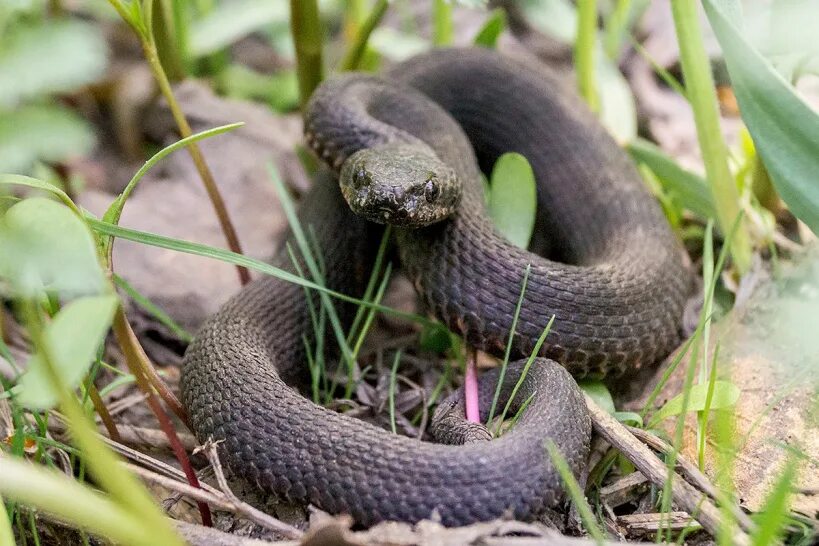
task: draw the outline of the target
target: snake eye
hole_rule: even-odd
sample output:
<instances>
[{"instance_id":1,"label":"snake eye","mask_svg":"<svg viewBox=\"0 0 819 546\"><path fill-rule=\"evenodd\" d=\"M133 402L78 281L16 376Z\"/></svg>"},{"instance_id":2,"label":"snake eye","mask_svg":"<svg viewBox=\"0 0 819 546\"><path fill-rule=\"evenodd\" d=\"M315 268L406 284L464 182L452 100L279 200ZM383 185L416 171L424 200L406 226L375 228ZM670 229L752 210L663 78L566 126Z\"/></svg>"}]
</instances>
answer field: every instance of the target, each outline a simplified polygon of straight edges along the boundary
<instances>
[{"instance_id":1,"label":"snake eye","mask_svg":"<svg viewBox=\"0 0 819 546\"><path fill-rule=\"evenodd\" d=\"M430 203L433 203L437 198L440 193L440 189L438 185L431 179L426 182L424 190L425 199Z\"/></svg>"}]
</instances>

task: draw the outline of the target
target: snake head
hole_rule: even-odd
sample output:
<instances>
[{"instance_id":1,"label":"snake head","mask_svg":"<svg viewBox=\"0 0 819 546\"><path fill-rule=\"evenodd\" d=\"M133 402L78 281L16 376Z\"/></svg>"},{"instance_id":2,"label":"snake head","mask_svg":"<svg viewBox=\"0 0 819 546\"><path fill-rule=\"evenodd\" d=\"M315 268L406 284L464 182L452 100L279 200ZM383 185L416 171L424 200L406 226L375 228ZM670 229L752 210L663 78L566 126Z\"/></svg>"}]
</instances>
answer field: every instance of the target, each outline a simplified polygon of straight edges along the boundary
<instances>
[{"instance_id":1,"label":"snake head","mask_svg":"<svg viewBox=\"0 0 819 546\"><path fill-rule=\"evenodd\" d=\"M415 144L389 144L360 150L349 157L342 166L339 179L342 192L353 212L373 222L406 227L422 227L444 220L452 215L460 203L462 192L461 185L454 170L439 159L431 149Z\"/></svg>"}]
</instances>

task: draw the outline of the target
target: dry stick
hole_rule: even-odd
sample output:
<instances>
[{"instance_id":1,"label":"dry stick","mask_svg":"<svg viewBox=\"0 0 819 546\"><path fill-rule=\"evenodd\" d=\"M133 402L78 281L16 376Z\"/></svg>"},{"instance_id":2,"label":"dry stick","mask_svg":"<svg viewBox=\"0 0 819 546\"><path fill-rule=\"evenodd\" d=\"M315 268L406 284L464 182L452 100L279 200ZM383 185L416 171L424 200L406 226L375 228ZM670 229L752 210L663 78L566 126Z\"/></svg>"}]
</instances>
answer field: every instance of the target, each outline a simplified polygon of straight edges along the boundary
<instances>
[{"instance_id":1,"label":"dry stick","mask_svg":"<svg viewBox=\"0 0 819 546\"><path fill-rule=\"evenodd\" d=\"M678 454L676 464L680 472L690 483L715 500L719 501L719 493L709 479L693 464ZM673 451L673 447L653 434L638 428L627 426L626 428L636 437L653 449L668 455ZM755 533L756 525L746 513L736 504L730 503L729 507L733 515L744 530L749 533Z\"/></svg>"},{"instance_id":2,"label":"dry stick","mask_svg":"<svg viewBox=\"0 0 819 546\"><path fill-rule=\"evenodd\" d=\"M233 493L226 480L218 454L216 449L217 443L210 438L204 445L196 450L204 452L213 469L217 482L223 494L230 500L235 503L241 503L237 496Z\"/></svg>"},{"instance_id":3,"label":"dry stick","mask_svg":"<svg viewBox=\"0 0 819 546\"><path fill-rule=\"evenodd\" d=\"M173 451L187 477L189 483L194 487L199 487L199 483L186 452L180 442L173 426L164 410L157 400L146 374L150 370L155 371L144 353L120 306L115 315L113 326L115 336L124 353L128 367L134 376L139 387L147 396L147 401L150 408L159 422L161 428L166 435ZM203 525L212 526L212 521L209 507L204 503L198 503Z\"/></svg>"},{"instance_id":4,"label":"dry stick","mask_svg":"<svg viewBox=\"0 0 819 546\"><path fill-rule=\"evenodd\" d=\"M177 520L172 521L177 531L190 546L298 546L300 541L272 542L226 533L213 528L209 528L194 524Z\"/></svg>"},{"instance_id":5,"label":"dry stick","mask_svg":"<svg viewBox=\"0 0 819 546\"><path fill-rule=\"evenodd\" d=\"M659 487L665 487L668 469L650 449L631 434L624 426L596 404L588 395L583 394L595 431L622 453L653 483ZM692 485L682 480L671 482L672 496L675 502L695 518L713 536L717 536L722 523L719 510L709 498L695 489ZM751 544L749 536L743 531L737 530L733 538L733 544L740 546L747 546Z\"/></svg>"},{"instance_id":6,"label":"dry stick","mask_svg":"<svg viewBox=\"0 0 819 546\"><path fill-rule=\"evenodd\" d=\"M206 503L223 510L235 513L267 529L277 532L286 537L295 539L303 536L303 532L296 528L268 515L241 501L237 502L229 498L223 493L216 494L191 486L187 484L161 475L138 466L126 463L128 469L144 479L152 482L173 491L181 493L201 503Z\"/></svg>"},{"instance_id":7,"label":"dry stick","mask_svg":"<svg viewBox=\"0 0 819 546\"><path fill-rule=\"evenodd\" d=\"M223 199L210 170L197 144L191 142L187 147L214 209L230 250L238 254L242 254L241 246ZM161 64L153 39L143 38L140 34L144 53L156 81L169 106L182 138L186 138L192 135L192 130L174 95L169 81ZM236 265L237 270L241 283L245 286L250 280L250 276L246 267Z\"/></svg>"},{"instance_id":8,"label":"dry stick","mask_svg":"<svg viewBox=\"0 0 819 546\"><path fill-rule=\"evenodd\" d=\"M171 445L166 436L161 430L120 424L116 427L120 437L117 441L119 445L124 445L137 447L145 449L171 450ZM196 448L199 445L194 436L190 434L177 432L177 436L184 449L189 452ZM49 429L50 432L61 434L67 431L65 424L58 420L49 420ZM110 438L109 430L103 428L98 431L106 439ZM142 396L139 400L145 400L146 397Z\"/></svg>"},{"instance_id":9,"label":"dry stick","mask_svg":"<svg viewBox=\"0 0 819 546\"><path fill-rule=\"evenodd\" d=\"M117 428L117 426L101 397L96 387L89 378L87 386L87 391L92 402L96 412L100 417L110 437L117 441L121 441L121 437Z\"/></svg>"}]
</instances>

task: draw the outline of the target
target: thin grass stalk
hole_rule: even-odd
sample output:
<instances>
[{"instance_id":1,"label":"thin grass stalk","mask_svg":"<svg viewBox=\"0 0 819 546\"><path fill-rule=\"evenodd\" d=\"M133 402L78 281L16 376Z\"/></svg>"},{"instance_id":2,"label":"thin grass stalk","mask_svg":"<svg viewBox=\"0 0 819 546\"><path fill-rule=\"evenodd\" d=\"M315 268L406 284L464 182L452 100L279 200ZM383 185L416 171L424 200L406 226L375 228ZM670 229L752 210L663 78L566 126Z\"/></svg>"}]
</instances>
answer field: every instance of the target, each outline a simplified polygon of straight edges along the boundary
<instances>
[{"instance_id":1,"label":"thin grass stalk","mask_svg":"<svg viewBox=\"0 0 819 546\"><path fill-rule=\"evenodd\" d=\"M297 67L296 67L300 96L302 110L315 89L323 79L322 42L323 38L318 6L316 0L291 0L290 4L291 10L291 32L294 42Z\"/></svg>"},{"instance_id":2,"label":"thin grass stalk","mask_svg":"<svg viewBox=\"0 0 819 546\"><path fill-rule=\"evenodd\" d=\"M96 412L100 417L107 431L110 438L114 441L121 443L121 438L117 426L102 399L95 385L89 380L86 387L88 395L93 405Z\"/></svg>"},{"instance_id":3,"label":"thin grass stalk","mask_svg":"<svg viewBox=\"0 0 819 546\"><path fill-rule=\"evenodd\" d=\"M89 215L84 218L89 226L98 233L131 241L185 253L219 260L228 263L241 265L282 280L315 290L338 300L375 309L380 312L416 323L423 326L432 326L437 324L433 319L413 313L406 312L383 305L370 302L329 289L324 286L302 278L288 271L249 257L226 250L205 245L122 227L99 220Z\"/></svg>"},{"instance_id":4,"label":"thin grass stalk","mask_svg":"<svg viewBox=\"0 0 819 546\"><path fill-rule=\"evenodd\" d=\"M717 221L722 233L727 233L741 213L740 196L728 165L728 151L722 135L719 123L717 98L709 61L705 51L697 6L699 2L692 0L673 0L671 6L680 52L680 59L685 80L686 95L692 106L700 148L716 209ZM746 273L750 268L752 249L747 227L743 221L738 227L731 249L734 262L740 274Z\"/></svg>"},{"instance_id":5,"label":"thin grass stalk","mask_svg":"<svg viewBox=\"0 0 819 546\"><path fill-rule=\"evenodd\" d=\"M609 58L616 61L619 55L624 34L627 32L627 27L632 4L632 0L617 0L613 10L609 16L605 23L605 32L603 38L603 46L606 53Z\"/></svg>"},{"instance_id":6,"label":"thin grass stalk","mask_svg":"<svg viewBox=\"0 0 819 546\"><path fill-rule=\"evenodd\" d=\"M453 32L452 5L450 0L433 0L433 12L432 16L433 20L432 39L433 45L440 47L448 45L452 42Z\"/></svg>"},{"instance_id":7,"label":"thin grass stalk","mask_svg":"<svg viewBox=\"0 0 819 546\"><path fill-rule=\"evenodd\" d=\"M508 339L504 357L498 379L498 384L495 391L489 413L486 423L489 424L494 417L500 395L501 388L506 372L508 366L511 353L511 349L516 331L517 324L531 269L531 263L527 265L521 285L521 291L517 303Z\"/></svg>"},{"instance_id":8,"label":"thin grass stalk","mask_svg":"<svg viewBox=\"0 0 819 546\"><path fill-rule=\"evenodd\" d=\"M159 4L153 11L153 18L151 28L158 57L167 74L170 81L176 83L185 78L185 69L177 47L178 42L176 36L177 32L171 0L154 0Z\"/></svg>"},{"instance_id":9,"label":"thin grass stalk","mask_svg":"<svg viewBox=\"0 0 819 546\"><path fill-rule=\"evenodd\" d=\"M121 306L115 313L113 324L114 333L120 347L126 357L131 372L138 381L140 377L146 377L146 382L142 390L146 394L155 390L171 409L176 416L190 429L189 419L186 411L173 393L159 375L139 342Z\"/></svg>"},{"instance_id":10,"label":"thin grass stalk","mask_svg":"<svg viewBox=\"0 0 819 546\"><path fill-rule=\"evenodd\" d=\"M500 416L498 427L496 430L496 435L499 431L501 425L505 419L507 414L533 363L535 359L539 354L547 336L551 329L555 319L555 315L552 316L539 337L518 379Z\"/></svg>"},{"instance_id":11,"label":"thin grass stalk","mask_svg":"<svg viewBox=\"0 0 819 546\"><path fill-rule=\"evenodd\" d=\"M237 234L220 191L206 162L197 144L192 142L188 146L189 153L199 174L212 205L214 209L222 231L227 241L229 249L238 254L243 254ZM193 132L172 90L170 83L159 59L155 46L152 42L145 40L142 44L144 53L162 94L167 101L182 138L192 137ZM237 265L237 270L241 284L246 285L250 280L250 275L246 268Z\"/></svg>"},{"instance_id":12,"label":"thin grass stalk","mask_svg":"<svg viewBox=\"0 0 819 546\"><path fill-rule=\"evenodd\" d=\"M392 225L387 225L383 233L369 279L363 295L361 299L365 301L370 301L377 284L386 252L387 245L391 238ZM362 306L358 306L351 326L350 327L347 339L349 345L356 336L360 322L365 316L366 308Z\"/></svg>"},{"instance_id":13,"label":"thin grass stalk","mask_svg":"<svg viewBox=\"0 0 819 546\"><path fill-rule=\"evenodd\" d=\"M598 112L600 107L599 99L595 75L595 62L597 27L597 5L596 0L578 0L577 5L578 12L576 40L574 50L574 61L578 87L580 94L586 101L593 112Z\"/></svg>"},{"instance_id":14,"label":"thin grass stalk","mask_svg":"<svg viewBox=\"0 0 819 546\"><path fill-rule=\"evenodd\" d=\"M358 69L370 36L386 12L389 5L388 0L377 0L375 5L355 34L355 38L340 64L340 70L345 71L354 70Z\"/></svg>"},{"instance_id":15,"label":"thin grass stalk","mask_svg":"<svg viewBox=\"0 0 819 546\"><path fill-rule=\"evenodd\" d=\"M391 369L390 376L388 397L390 422L392 434L397 434L397 431L395 415L395 395L397 371L401 356L401 352L399 349L396 353Z\"/></svg>"},{"instance_id":16,"label":"thin grass stalk","mask_svg":"<svg viewBox=\"0 0 819 546\"><path fill-rule=\"evenodd\" d=\"M173 451L191 486L199 488L199 483L186 452L179 439L173 426L161 405L157 402L151 381L148 374L155 374L155 370L144 353L120 306L114 315L113 328L114 334L123 352L126 362L140 389L147 397L148 404L158 421L161 428L167 437ZM205 503L197 503L200 512L202 523L207 526L212 526L212 520L209 508ZM180 418L187 425L187 415L177 401ZM172 393L168 392L171 398L175 400ZM164 383L160 382L165 388Z\"/></svg>"},{"instance_id":17,"label":"thin grass stalk","mask_svg":"<svg viewBox=\"0 0 819 546\"><path fill-rule=\"evenodd\" d=\"M604 533L599 526L591 509L586 500L582 489L571 471L565 458L551 439L546 439L544 445L554 467L557 471L572 501L577 509L584 527L588 533L597 544L603 544L606 538Z\"/></svg>"}]
</instances>

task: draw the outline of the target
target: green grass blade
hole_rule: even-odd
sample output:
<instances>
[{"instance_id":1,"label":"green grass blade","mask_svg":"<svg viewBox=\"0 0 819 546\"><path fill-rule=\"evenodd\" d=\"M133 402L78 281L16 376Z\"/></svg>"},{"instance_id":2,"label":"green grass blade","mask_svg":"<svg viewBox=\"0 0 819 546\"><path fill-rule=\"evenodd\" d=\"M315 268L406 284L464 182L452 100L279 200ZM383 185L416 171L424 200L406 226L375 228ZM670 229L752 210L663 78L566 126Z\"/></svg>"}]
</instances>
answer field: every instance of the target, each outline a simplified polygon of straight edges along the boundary
<instances>
[{"instance_id":1,"label":"green grass blade","mask_svg":"<svg viewBox=\"0 0 819 546\"><path fill-rule=\"evenodd\" d=\"M541 334L531 354L528 359L520 376L513 389L501 415L499 421L499 426L504 420L509 409L529 371L535 359L538 355L547 336L550 331L556 316L552 315L547 325ZM499 385L501 384L501 380L499 378Z\"/></svg>"},{"instance_id":2,"label":"green grass blade","mask_svg":"<svg viewBox=\"0 0 819 546\"><path fill-rule=\"evenodd\" d=\"M282 280L325 293L334 298L350 303L367 306L387 314L425 325L435 324L431 319L417 314L404 312L385 306L369 302L344 294L334 291L282 269L252 258L223 249L127 228L101 221L87 214L85 219L91 228L96 232L140 243L208 258L216 259L223 262L235 265L241 265Z\"/></svg>"},{"instance_id":3,"label":"green grass blade","mask_svg":"<svg viewBox=\"0 0 819 546\"><path fill-rule=\"evenodd\" d=\"M521 290L516 307L508 339L504 357L499 375L498 382L493 398L486 424L488 425L494 417L501 389L508 365L517 324L531 268L531 264L527 265L521 285Z\"/></svg>"},{"instance_id":4,"label":"green grass blade","mask_svg":"<svg viewBox=\"0 0 819 546\"><path fill-rule=\"evenodd\" d=\"M675 0L671 6L680 52L680 59L686 83L686 94L693 109L698 139L716 210L716 218L724 234L740 214L740 196L728 165L728 150L720 130L717 99L709 60L705 51L696 0ZM744 225L739 225L731 248L735 263L740 273L747 272L750 266L752 248L748 231Z\"/></svg>"},{"instance_id":5,"label":"green grass blade","mask_svg":"<svg viewBox=\"0 0 819 546\"><path fill-rule=\"evenodd\" d=\"M757 530L752 537L752 546L766 546L778 543L783 534L783 527L786 522L789 509L789 500L791 496L793 486L796 481L798 466L798 460L796 455L790 455L774 486L766 498L758 523Z\"/></svg>"},{"instance_id":6,"label":"green grass blade","mask_svg":"<svg viewBox=\"0 0 819 546\"><path fill-rule=\"evenodd\" d=\"M180 339L189 343L193 340L193 335L187 331L175 321L163 310L138 291L129 283L123 278L114 273L114 282L116 286L120 288L141 307L155 318L172 332Z\"/></svg>"},{"instance_id":7,"label":"green grass blade","mask_svg":"<svg viewBox=\"0 0 819 546\"><path fill-rule=\"evenodd\" d=\"M453 34L452 5L449 0L433 0L433 7L432 16L433 20L432 39L434 45L439 47L448 45L452 42Z\"/></svg>"},{"instance_id":8,"label":"green grass blade","mask_svg":"<svg viewBox=\"0 0 819 546\"><path fill-rule=\"evenodd\" d=\"M85 529L123 544L138 546L147 546L163 544L159 536L155 535L135 513L131 513L108 498L62 474L8 457L0 457L0 493L20 503L32 506L74 526ZM14 540L1 543L14 544Z\"/></svg>"},{"instance_id":9,"label":"green grass blade","mask_svg":"<svg viewBox=\"0 0 819 546\"><path fill-rule=\"evenodd\" d=\"M391 368L390 377L388 397L390 422L392 434L397 434L397 430L395 416L395 399L396 381L398 364L399 364L401 356L401 350L397 351Z\"/></svg>"},{"instance_id":10,"label":"green grass blade","mask_svg":"<svg viewBox=\"0 0 819 546\"><path fill-rule=\"evenodd\" d=\"M574 51L574 59L578 88L581 95L586 101L592 111L598 112L600 108L600 101L597 86L595 68L595 60L597 33L597 0L577 0L577 30Z\"/></svg>"},{"instance_id":11,"label":"green grass blade","mask_svg":"<svg viewBox=\"0 0 819 546\"><path fill-rule=\"evenodd\" d=\"M599 544L603 544L606 538L604 533L599 526L579 484L572 473L564 457L550 438L545 441L545 447L552 462L555 468L558 472L564 485L577 509L584 527L593 540Z\"/></svg>"},{"instance_id":12,"label":"green grass blade","mask_svg":"<svg viewBox=\"0 0 819 546\"><path fill-rule=\"evenodd\" d=\"M376 0L376 3L362 25L359 28L354 41L349 50L342 60L340 66L341 71L357 70L366 49L369 38L372 33L386 12L389 5L388 0Z\"/></svg>"}]
</instances>

